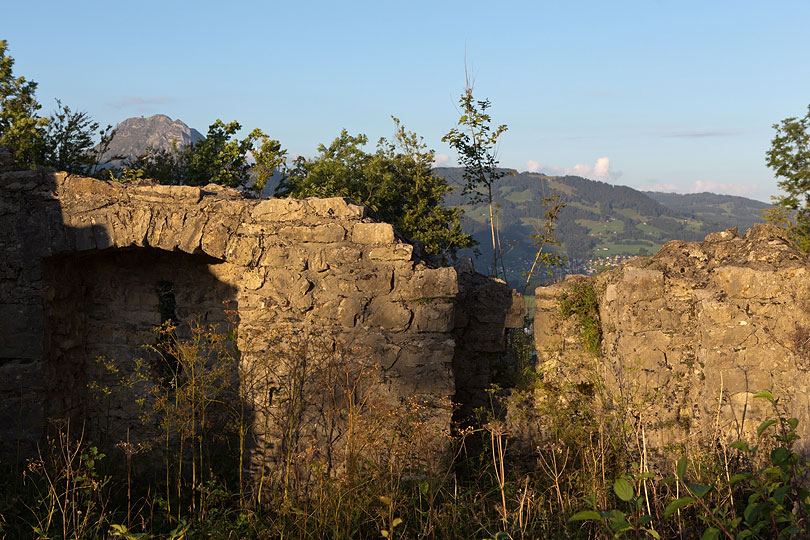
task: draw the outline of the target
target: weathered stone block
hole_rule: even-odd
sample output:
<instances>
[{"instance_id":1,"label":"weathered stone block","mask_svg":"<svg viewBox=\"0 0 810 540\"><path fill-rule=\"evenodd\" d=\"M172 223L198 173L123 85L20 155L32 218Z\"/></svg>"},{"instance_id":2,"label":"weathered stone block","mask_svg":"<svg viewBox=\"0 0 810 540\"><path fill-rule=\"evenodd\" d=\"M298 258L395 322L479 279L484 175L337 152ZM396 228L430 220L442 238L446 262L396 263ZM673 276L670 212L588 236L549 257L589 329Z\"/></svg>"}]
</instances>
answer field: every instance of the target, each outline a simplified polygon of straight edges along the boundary
<instances>
[{"instance_id":1,"label":"weathered stone block","mask_svg":"<svg viewBox=\"0 0 810 540\"><path fill-rule=\"evenodd\" d=\"M452 298L459 292L458 277L455 268L443 268L433 269L425 268L416 271L410 276L403 279L398 276L396 286L399 296L406 300L415 300L425 298Z\"/></svg>"},{"instance_id":2,"label":"weathered stone block","mask_svg":"<svg viewBox=\"0 0 810 540\"><path fill-rule=\"evenodd\" d=\"M383 297L376 297L367 305L364 323L373 326L378 326L388 330L398 332L407 330L410 324L413 313L399 302L393 301Z\"/></svg>"},{"instance_id":3,"label":"weathered stone block","mask_svg":"<svg viewBox=\"0 0 810 540\"><path fill-rule=\"evenodd\" d=\"M43 353L42 329L44 324L44 319L41 306L35 304L5 303L0 305L0 358L13 358L35 360L39 359Z\"/></svg>"},{"instance_id":4,"label":"weathered stone block","mask_svg":"<svg viewBox=\"0 0 810 540\"><path fill-rule=\"evenodd\" d=\"M796 335L810 335L810 304L806 302L810 261L791 248L780 231L764 226L757 226L740 239L732 231L709 235L704 243L670 242L649 259L628 262L618 269L593 278L594 289L598 291L603 338L600 374L610 392L635 404L635 413L654 441L663 446L694 438L709 440L720 427L721 436L731 440L752 435L758 421L744 419L753 411L752 395L768 387L791 404L789 414L810 419L806 375L810 363L802 362L808 351L797 346ZM572 353L578 340L576 325L560 322L552 297L562 291L547 287L545 297L538 288L535 328L538 357L545 362L540 371L562 377L559 371L543 369L557 359L560 365L577 365Z\"/></svg>"},{"instance_id":5,"label":"weathered stone block","mask_svg":"<svg viewBox=\"0 0 810 540\"><path fill-rule=\"evenodd\" d=\"M294 242L308 242L333 243L342 241L346 235L346 230L340 225L336 223L328 223L323 225L284 227L279 232L279 236L286 240Z\"/></svg>"},{"instance_id":6,"label":"weathered stone block","mask_svg":"<svg viewBox=\"0 0 810 540\"><path fill-rule=\"evenodd\" d=\"M225 255L228 260L240 266L254 266L257 262L262 253L258 238L238 235L231 236Z\"/></svg>"},{"instance_id":7,"label":"weathered stone block","mask_svg":"<svg viewBox=\"0 0 810 540\"><path fill-rule=\"evenodd\" d=\"M640 268L628 268L625 272L619 285L622 294L625 298L625 303L635 303L643 300L650 301L662 298L663 292L663 273L656 270Z\"/></svg>"},{"instance_id":8,"label":"weathered stone block","mask_svg":"<svg viewBox=\"0 0 810 540\"><path fill-rule=\"evenodd\" d=\"M164 203L167 199L184 204L197 204L202 198L202 193L200 187L188 186L172 186L156 184L151 186L137 186L131 192L131 197L150 202L157 202Z\"/></svg>"},{"instance_id":9,"label":"weathered stone block","mask_svg":"<svg viewBox=\"0 0 810 540\"><path fill-rule=\"evenodd\" d=\"M365 307L365 303L360 296L354 296L347 298L343 298L340 302L337 313L338 319L341 325L347 328L351 328L356 325L358 318L360 318Z\"/></svg>"},{"instance_id":10,"label":"weathered stone block","mask_svg":"<svg viewBox=\"0 0 810 540\"><path fill-rule=\"evenodd\" d=\"M449 332L453 330L455 321L454 306L453 302L445 302L438 300L419 303L411 303L410 306L413 311L413 317L412 328L417 332Z\"/></svg>"},{"instance_id":11,"label":"weathered stone block","mask_svg":"<svg viewBox=\"0 0 810 540\"><path fill-rule=\"evenodd\" d=\"M352 229L352 242L362 244L390 244L394 242L395 238L393 227L389 224L385 223L355 223Z\"/></svg>"},{"instance_id":12,"label":"weathered stone block","mask_svg":"<svg viewBox=\"0 0 810 540\"><path fill-rule=\"evenodd\" d=\"M307 213L307 205L304 201L288 198L272 198L260 202L255 205L251 214L253 219L265 221L289 221L301 219Z\"/></svg>"},{"instance_id":13,"label":"weathered stone block","mask_svg":"<svg viewBox=\"0 0 810 540\"><path fill-rule=\"evenodd\" d=\"M180 250L191 254L198 253L201 248L201 242L204 228L206 224L206 217L201 213L192 211L185 214L182 228L179 232L177 246Z\"/></svg>"},{"instance_id":14,"label":"weathered stone block","mask_svg":"<svg viewBox=\"0 0 810 540\"><path fill-rule=\"evenodd\" d=\"M355 277L357 289L361 292L365 293L370 296L382 296L390 293L393 286L393 269L380 265L374 265L367 268L363 268L354 276L346 276L349 277Z\"/></svg>"},{"instance_id":15,"label":"weathered stone block","mask_svg":"<svg viewBox=\"0 0 810 540\"><path fill-rule=\"evenodd\" d=\"M340 245L336 247L327 247L324 251L324 258L326 263L330 265L338 266L355 263L359 263L362 258L362 250L354 246L348 246Z\"/></svg>"},{"instance_id":16,"label":"weathered stone block","mask_svg":"<svg viewBox=\"0 0 810 540\"><path fill-rule=\"evenodd\" d=\"M263 267L256 268L252 269L245 272L242 279L242 283L245 288L252 290L256 290L262 287L265 281L267 269Z\"/></svg>"},{"instance_id":17,"label":"weathered stone block","mask_svg":"<svg viewBox=\"0 0 810 540\"><path fill-rule=\"evenodd\" d=\"M372 260L383 260L387 261L396 260L411 260L413 256L413 247L411 244L399 243L392 246L375 247L370 249L368 253L368 258Z\"/></svg>"},{"instance_id":18,"label":"weathered stone block","mask_svg":"<svg viewBox=\"0 0 810 540\"><path fill-rule=\"evenodd\" d=\"M468 341L453 328L459 319L460 287L455 269L430 269L409 243L398 240L391 224L366 222L366 208L344 199L272 199L261 201L243 199L236 190L210 185L204 188L150 185L122 185L40 171L0 172L0 216L10 234L0 238L0 372L16 376L32 364L50 376L48 392L29 381L27 396L10 395L8 376L0 379L0 460L18 440L36 441L43 432L45 416L94 416L85 388L95 356L115 357L126 365L144 354L143 344L156 343L155 327L170 317L180 319L177 337L190 338L189 321L228 330L232 320L237 326L242 366L267 366L275 375L284 364L267 365L287 354L316 354L318 363L329 357L383 367L374 391L394 407L415 396L427 403L427 421L441 430L449 430L451 413L448 395L464 396L453 371L457 354L472 361L487 351L484 363L503 349L503 323L512 300L510 291L501 285L491 290L481 308L486 311L497 301L501 314L493 329L478 320L470 320ZM2 411L21 409L29 397L43 405L13 441L5 437ZM136 422L134 411L113 402L108 416L122 428ZM278 426L256 425L255 435L276 438ZM464 290L464 306L478 306L474 290Z\"/></svg>"},{"instance_id":19,"label":"weathered stone block","mask_svg":"<svg viewBox=\"0 0 810 540\"><path fill-rule=\"evenodd\" d=\"M321 199L315 198L307 198L306 202L316 215L323 217L345 219L349 220L356 219L361 219L366 217L367 210L365 206L357 204L348 199L339 197Z\"/></svg>"},{"instance_id":20,"label":"weathered stone block","mask_svg":"<svg viewBox=\"0 0 810 540\"><path fill-rule=\"evenodd\" d=\"M312 270L319 273L328 270L329 266L323 249L317 249L309 252L307 260L307 266Z\"/></svg>"}]
</instances>

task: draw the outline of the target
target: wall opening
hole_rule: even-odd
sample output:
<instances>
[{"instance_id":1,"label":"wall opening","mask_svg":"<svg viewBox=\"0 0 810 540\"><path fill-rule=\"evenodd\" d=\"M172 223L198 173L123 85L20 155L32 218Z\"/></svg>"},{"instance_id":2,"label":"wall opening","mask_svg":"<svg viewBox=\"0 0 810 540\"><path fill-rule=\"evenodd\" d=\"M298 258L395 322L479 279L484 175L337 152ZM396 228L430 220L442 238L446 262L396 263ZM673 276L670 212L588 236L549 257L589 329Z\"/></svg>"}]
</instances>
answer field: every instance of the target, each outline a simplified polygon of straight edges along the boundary
<instances>
[{"instance_id":1,"label":"wall opening","mask_svg":"<svg viewBox=\"0 0 810 540\"><path fill-rule=\"evenodd\" d=\"M162 364L165 369L168 355L158 353L169 341L189 339L193 323L227 335L237 323L236 288L217 277L228 263L205 255L193 255L150 248L129 248L75 253L44 260L46 291L44 347L46 362L47 418L69 418L96 440L107 438L122 440L128 429L137 430L143 405L136 403L137 388L126 389L120 382L135 369L154 369ZM166 373L153 373L157 380Z\"/></svg>"}]
</instances>

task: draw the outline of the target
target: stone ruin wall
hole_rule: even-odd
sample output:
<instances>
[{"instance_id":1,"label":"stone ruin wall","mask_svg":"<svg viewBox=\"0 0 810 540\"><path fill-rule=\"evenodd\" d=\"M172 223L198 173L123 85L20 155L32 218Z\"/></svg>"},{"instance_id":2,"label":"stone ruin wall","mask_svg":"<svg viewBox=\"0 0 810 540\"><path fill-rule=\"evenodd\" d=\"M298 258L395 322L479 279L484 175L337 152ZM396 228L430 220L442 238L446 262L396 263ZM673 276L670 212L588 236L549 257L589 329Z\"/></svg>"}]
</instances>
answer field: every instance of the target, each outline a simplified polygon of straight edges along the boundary
<instances>
[{"instance_id":1,"label":"stone ruin wall","mask_svg":"<svg viewBox=\"0 0 810 540\"><path fill-rule=\"evenodd\" d=\"M560 387L602 380L617 406L626 407L628 420L644 426L648 445L658 449L721 437L728 441L752 438L761 420L774 414L767 400L753 398L755 393L770 388L786 407L786 413L799 419L799 432L807 442L810 424L810 260L796 251L778 228L758 224L741 238L734 230L709 235L704 242L669 242L654 256L634 259L613 270L592 278L574 277L567 283L538 288L535 331L539 370ZM591 282L597 292L603 337L601 358L596 358L581 347L577 322L559 320L559 298L573 281Z\"/></svg>"},{"instance_id":2,"label":"stone ruin wall","mask_svg":"<svg viewBox=\"0 0 810 540\"><path fill-rule=\"evenodd\" d=\"M489 365L503 352L505 325L522 326L522 301L504 285L466 269L430 267L389 225L369 219L365 208L342 198L245 200L237 191L214 186L202 188L144 184L128 185L43 171L18 171L5 153L0 164L0 352L0 460L27 454L42 437L50 418L88 416L88 383L97 374L93 359L100 356L126 364L145 354L142 345L156 342L154 328L165 320L158 287L169 287L180 328L193 319L225 329L230 321L237 325L241 367L275 362L284 347L317 346L360 362L377 372L374 392L390 404L419 399L427 420L446 432L450 429L454 397L474 404L489 384ZM119 402L107 413L123 428L136 414ZM270 447L274 433L260 433ZM255 425L266 424L256 411ZM257 391L269 396L274 389Z\"/></svg>"}]
</instances>

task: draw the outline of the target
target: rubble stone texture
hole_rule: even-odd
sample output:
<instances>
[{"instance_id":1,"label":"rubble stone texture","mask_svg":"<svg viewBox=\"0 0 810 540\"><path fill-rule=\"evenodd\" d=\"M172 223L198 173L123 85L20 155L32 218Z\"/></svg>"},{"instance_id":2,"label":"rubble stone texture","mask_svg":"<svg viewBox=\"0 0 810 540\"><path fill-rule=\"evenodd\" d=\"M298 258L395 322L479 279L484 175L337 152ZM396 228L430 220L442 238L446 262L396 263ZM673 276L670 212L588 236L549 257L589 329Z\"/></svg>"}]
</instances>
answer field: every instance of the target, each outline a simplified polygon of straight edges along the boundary
<instances>
[{"instance_id":1,"label":"rubble stone texture","mask_svg":"<svg viewBox=\"0 0 810 540\"><path fill-rule=\"evenodd\" d=\"M17 171L7 150L0 149L0 333L0 460L27 455L42 437L50 417L118 425L118 436L135 421L136 410L112 396L101 409L87 388L105 372L96 364L99 357L126 366L149 355L142 346L156 344L155 328L169 317L179 322L178 333L190 322L238 330L239 372L234 374L259 405L279 392L278 381L304 346L311 355L347 357L375 372L374 393L391 404L417 399L428 421L446 432L451 428L452 398L481 395L490 382L486 376L466 377L475 364L503 351L505 327L522 325L522 301L505 286L474 273L431 267L388 224L372 221L364 207L343 199L245 199L237 191L212 185L201 187L125 184L44 171ZM254 451L266 453L274 444L273 420L257 408L254 412L254 430L265 439ZM253 380L256 366L263 366L262 381ZM170 292L171 305L164 304L166 290Z\"/></svg>"},{"instance_id":2,"label":"rubble stone texture","mask_svg":"<svg viewBox=\"0 0 810 540\"><path fill-rule=\"evenodd\" d=\"M628 413L627 418L644 427L648 446L660 449L698 439L705 442L721 436L728 441L751 438L762 419L775 414L766 400L752 398L760 390L771 389L785 408L784 412L799 419L799 432L806 441L810 428L810 260L795 250L779 228L759 224L740 237L735 229L708 235L704 242L669 241L655 256L631 260L620 267L593 278L575 277L591 281L598 294L603 341L601 358L586 353L578 342L577 322L559 320L559 299L568 286L564 283L537 289L536 342L540 370L552 381L580 384L594 377L605 382L606 393Z\"/></svg>"}]
</instances>

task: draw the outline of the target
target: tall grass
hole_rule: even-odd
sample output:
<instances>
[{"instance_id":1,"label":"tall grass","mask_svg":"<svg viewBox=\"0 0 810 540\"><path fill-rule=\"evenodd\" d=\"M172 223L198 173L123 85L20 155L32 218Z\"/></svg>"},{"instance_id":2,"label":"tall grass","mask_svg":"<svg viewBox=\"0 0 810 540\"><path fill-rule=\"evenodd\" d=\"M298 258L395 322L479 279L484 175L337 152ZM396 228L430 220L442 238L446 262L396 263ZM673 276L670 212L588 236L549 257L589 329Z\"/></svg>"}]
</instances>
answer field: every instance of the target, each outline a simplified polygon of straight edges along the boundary
<instances>
[{"instance_id":1,"label":"tall grass","mask_svg":"<svg viewBox=\"0 0 810 540\"><path fill-rule=\"evenodd\" d=\"M595 371L590 385L555 386L534 371L528 358L533 343L524 336L510 338L515 364L502 372L511 390L492 389L492 404L472 427L451 432L433 422L430 404L417 399L392 402L384 393L385 375L379 366L333 335L279 333L263 355L243 360L234 346L235 334L195 324L182 340L168 326L146 360L126 369L107 360L109 380L95 382L104 400L131 399L140 406L139 424L119 441L120 432L96 433L98 440L88 441L87 431L68 421L57 422L39 454L22 470L10 468L0 481L0 538L240 539L245 538L431 538L656 538L696 538L720 524L737 535L748 525L743 516L779 516L782 524L764 526L750 538L801 537L805 521L788 519L787 503L806 505L806 494L799 485L806 466L790 448L796 436L792 418L765 427L759 448L729 446L717 440L674 450L670 460L648 461L643 427L606 395ZM784 503L748 510L753 496L766 502L782 494ZM782 426L778 440L767 437L768 429ZM686 454L689 467L676 471L677 460ZM774 458L770 450L784 450Z\"/></svg>"}]
</instances>

